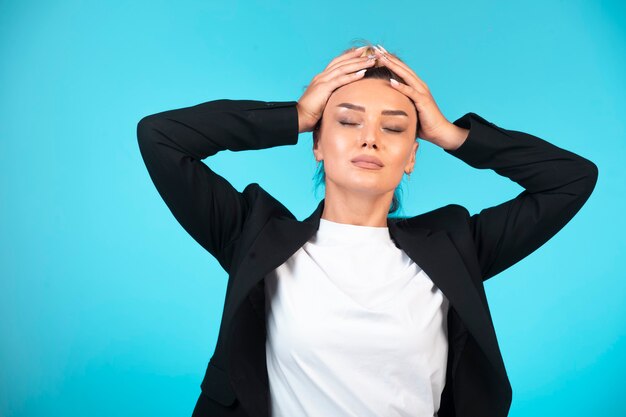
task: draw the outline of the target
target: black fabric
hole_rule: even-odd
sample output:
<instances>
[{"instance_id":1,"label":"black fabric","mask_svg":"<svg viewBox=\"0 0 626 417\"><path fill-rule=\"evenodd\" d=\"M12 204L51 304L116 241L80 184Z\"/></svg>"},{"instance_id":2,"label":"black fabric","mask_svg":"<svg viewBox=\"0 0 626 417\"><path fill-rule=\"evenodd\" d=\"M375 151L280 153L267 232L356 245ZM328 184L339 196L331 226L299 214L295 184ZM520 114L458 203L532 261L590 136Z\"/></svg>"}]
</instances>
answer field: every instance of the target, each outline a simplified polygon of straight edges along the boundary
<instances>
[{"instance_id":1,"label":"black fabric","mask_svg":"<svg viewBox=\"0 0 626 417\"><path fill-rule=\"evenodd\" d=\"M234 403L228 406L221 404L201 391L193 411L192 417L213 417L220 416L243 417L249 417L251 416L244 411L239 402Z\"/></svg>"},{"instance_id":2,"label":"black fabric","mask_svg":"<svg viewBox=\"0 0 626 417\"><path fill-rule=\"evenodd\" d=\"M194 416L235 416L270 417L269 384L265 360L264 277L286 260L312 236L318 228L325 201L321 201L309 217L301 221L257 183L250 183L240 192L201 160L224 150L241 151L296 144L299 137L296 101L273 102L223 99L145 116L137 125L139 149L156 189L180 225L216 259L229 275L223 313L216 346L208 364ZM444 151L477 169L488 169L515 182L524 188L516 197L473 214L460 204L451 204L413 217L388 219L389 231L396 245L407 253L428 275L449 300L448 329L449 352L446 380L438 417L507 416L511 404L512 392L496 336L483 283L510 267L539 248L567 224L587 201L597 183L598 169L593 162L530 134L502 128L474 113L468 113L452 123L470 130L469 135L459 149ZM477 186L476 193L489 192Z\"/></svg>"}]
</instances>

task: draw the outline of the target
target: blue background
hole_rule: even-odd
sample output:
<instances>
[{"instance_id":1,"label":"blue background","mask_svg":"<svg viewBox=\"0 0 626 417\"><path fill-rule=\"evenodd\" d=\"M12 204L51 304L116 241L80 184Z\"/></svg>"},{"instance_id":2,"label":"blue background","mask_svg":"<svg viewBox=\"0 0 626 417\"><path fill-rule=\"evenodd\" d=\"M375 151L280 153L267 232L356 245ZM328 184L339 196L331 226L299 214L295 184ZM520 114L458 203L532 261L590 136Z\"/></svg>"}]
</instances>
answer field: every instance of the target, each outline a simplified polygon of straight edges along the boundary
<instances>
[{"instance_id":1,"label":"blue background","mask_svg":"<svg viewBox=\"0 0 626 417\"><path fill-rule=\"evenodd\" d=\"M626 7L621 1L529 1L506 4L494 1L388 2L167 1L1 2L0 9L0 207L2 213L0 303L0 416L190 416L200 390L199 386L216 341L227 277L216 261L181 228L155 190L141 158L136 139L136 123L145 115L216 99L297 100L313 77L335 56L362 37L399 55L427 84L444 114L451 122L471 110L502 127L531 133L592 160L599 166L599 179L592 197L572 221L539 250L485 284L513 392L511 415L624 416L626 412L622 381L626 371L626 281L623 263L625 220ZM517 196L522 187L490 170L476 170L422 140L415 172L403 188L404 215L414 215L450 203L464 204L472 213ZM258 182L302 219L313 211L324 192L313 193L314 161L309 133L300 135L299 144L258 151L224 152L204 161L242 190L249 182ZM476 194L476 184L488 192Z\"/></svg>"}]
</instances>

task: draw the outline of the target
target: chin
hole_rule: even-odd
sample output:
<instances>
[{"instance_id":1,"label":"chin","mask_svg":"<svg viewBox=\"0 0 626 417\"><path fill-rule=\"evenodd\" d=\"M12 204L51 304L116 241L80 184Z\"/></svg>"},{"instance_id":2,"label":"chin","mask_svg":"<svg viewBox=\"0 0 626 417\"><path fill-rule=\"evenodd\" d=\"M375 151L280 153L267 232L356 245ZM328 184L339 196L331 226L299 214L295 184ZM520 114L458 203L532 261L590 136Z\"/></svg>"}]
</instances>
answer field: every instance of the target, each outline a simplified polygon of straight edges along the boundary
<instances>
[{"instance_id":1,"label":"chin","mask_svg":"<svg viewBox=\"0 0 626 417\"><path fill-rule=\"evenodd\" d=\"M368 194L377 195L383 194L389 191L380 181L375 180L371 180L365 179L361 181L353 178L349 183L343 184L345 189L353 191L357 193L364 193Z\"/></svg>"}]
</instances>

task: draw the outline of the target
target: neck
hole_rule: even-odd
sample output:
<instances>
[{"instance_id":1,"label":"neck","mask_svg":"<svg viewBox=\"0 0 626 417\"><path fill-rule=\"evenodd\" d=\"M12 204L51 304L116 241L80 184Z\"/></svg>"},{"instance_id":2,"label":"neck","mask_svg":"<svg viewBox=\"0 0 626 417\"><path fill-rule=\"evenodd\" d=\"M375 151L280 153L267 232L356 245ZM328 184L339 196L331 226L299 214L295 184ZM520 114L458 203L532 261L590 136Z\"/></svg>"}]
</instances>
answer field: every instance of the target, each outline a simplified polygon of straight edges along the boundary
<instances>
[{"instance_id":1,"label":"neck","mask_svg":"<svg viewBox=\"0 0 626 417\"><path fill-rule=\"evenodd\" d=\"M393 190L388 193L376 195L362 193L358 193L353 191L347 192L331 185L327 184L324 207L321 218L334 222L348 224L364 226L387 227L387 218L393 195Z\"/></svg>"}]
</instances>

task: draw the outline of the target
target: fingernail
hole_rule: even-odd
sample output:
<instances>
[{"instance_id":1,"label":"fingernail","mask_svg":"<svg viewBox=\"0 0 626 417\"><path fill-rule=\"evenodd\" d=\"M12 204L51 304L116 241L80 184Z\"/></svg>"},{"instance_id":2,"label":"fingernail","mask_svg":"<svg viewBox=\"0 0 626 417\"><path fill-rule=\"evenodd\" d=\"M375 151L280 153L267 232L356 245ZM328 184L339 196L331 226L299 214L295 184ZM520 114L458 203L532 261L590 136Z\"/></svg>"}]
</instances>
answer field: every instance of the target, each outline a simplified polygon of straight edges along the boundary
<instances>
[{"instance_id":1,"label":"fingernail","mask_svg":"<svg viewBox=\"0 0 626 417\"><path fill-rule=\"evenodd\" d=\"M390 78L390 82L392 85L396 85L397 86L399 84L398 81L397 81L394 79Z\"/></svg>"}]
</instances>

